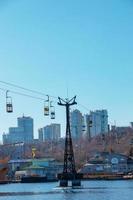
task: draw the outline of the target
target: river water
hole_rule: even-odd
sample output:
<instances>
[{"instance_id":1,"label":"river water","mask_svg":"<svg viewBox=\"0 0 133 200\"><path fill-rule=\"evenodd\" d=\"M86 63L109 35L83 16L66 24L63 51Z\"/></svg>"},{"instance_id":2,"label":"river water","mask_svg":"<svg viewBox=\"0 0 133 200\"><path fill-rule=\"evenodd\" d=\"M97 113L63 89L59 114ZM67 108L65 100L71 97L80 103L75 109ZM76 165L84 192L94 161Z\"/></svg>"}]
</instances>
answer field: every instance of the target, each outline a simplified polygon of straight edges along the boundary
<instances>
[{"instance_id":1,"label":"river water","mask_svg":"<svg viewBox=\"0 0 133 200\"><path fill-rule=\"evenodd\" d=\"M126 181L84 181L82 182L83 188L81 189L73 189L64 190L57 187L59 184L58 182L54 183L44 183L24 184L19 183L15 184L10 184L0 185L0 200L129 200L133 198L133 180L127 180L129 181L124 180Z\"/></svg>"}]
</instances>

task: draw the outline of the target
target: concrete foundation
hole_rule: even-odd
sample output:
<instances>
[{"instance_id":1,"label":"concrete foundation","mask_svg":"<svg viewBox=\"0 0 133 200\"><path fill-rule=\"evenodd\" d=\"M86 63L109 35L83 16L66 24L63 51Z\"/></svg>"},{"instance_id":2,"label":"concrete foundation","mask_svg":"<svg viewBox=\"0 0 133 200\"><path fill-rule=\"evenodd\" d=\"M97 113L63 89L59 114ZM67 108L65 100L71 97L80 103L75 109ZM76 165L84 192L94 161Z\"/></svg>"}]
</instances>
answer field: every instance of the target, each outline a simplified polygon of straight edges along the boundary
<instances>
[{"instance_id":1,"label":"concrete foundation","mask_svg":"<svg viewBox=\"0 0 133 200\"><path fill-rule=\"evenodd\" d=\"M68 180L60 180L60 187L68 187Z\"/></svg>"},{"instance_id":2,"label":"concrete foundation","mask_svg":"<svg viewBox=\"0 0 133 200\"><path fill-rule=\"evenodd\" d=\"M81 181L79 180L72 180L72 187L80 187L81 185Z\"/></svg>"}]
</instances>

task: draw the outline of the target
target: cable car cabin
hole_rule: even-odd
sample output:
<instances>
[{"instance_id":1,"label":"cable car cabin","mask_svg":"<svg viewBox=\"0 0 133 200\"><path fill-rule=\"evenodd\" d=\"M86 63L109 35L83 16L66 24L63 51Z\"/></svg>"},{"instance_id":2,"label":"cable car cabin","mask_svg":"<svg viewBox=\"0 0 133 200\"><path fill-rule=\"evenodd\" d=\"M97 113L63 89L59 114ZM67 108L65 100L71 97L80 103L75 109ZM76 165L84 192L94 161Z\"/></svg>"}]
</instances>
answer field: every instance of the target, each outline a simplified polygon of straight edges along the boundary
<instances>
[{"instance_id":1,"label":"cable car cabin","mask_svg":"<svg viewBox=\"0 0 133 200\"><path fill-rule=\"evenodd\" d=\"M6 105L6 112L11 113L13 112L13 107L12 102L7 102Z\"/></svg>"},{"instance_id":2,"label":"cable car cabin","mask_svg":"<svg viewBox=\"0 0 133 200\"><path fill-rule=\"evenodd\" d=\"M55 119L55 111L53 111L55 110L51 111L51 119Z\"/></svg>"},{"instance_id":3,"label":"cable car cabin","mask_svg":"<svg viewBox=\"0 0 133 200\"><path fill-rule=\"evenodd\" d=\"M49 116L49 106L44 106L44 114L45 116Z\"/></svg>"},{"instance_id":4,"label":"cable car cabin","mask_svg":"<svg viewBox=\"0 0 133 200\"><path fill-rule=\"evenodd\" d=\"M52 101L50 101L50 111L51 119L55 119L55 109L53 105L52 106Z\"/></svg>"},{"instance_id":5,"label":"cable car cabin","mask_svg":"<svg viewBox=\"0 0 133 200\"><path fill-rule=\"evenodd\" d=\"M6 93L6 112L10 113L14 112L13 111L12 98L9 96L8 95L9 90L7 90Z\"/></svg>"},{"instance_id":6,"label":"cable car cabin","mask_svg":"<svg viewBox=\"0 0 133 200\"><path fill-rule=\"evenodd\" d=\"M50 96L46 95L47 96L47 100L45 100L44 105L44 114L45 116L49 116L49 97Z\"/></svg>"}]
</instances>

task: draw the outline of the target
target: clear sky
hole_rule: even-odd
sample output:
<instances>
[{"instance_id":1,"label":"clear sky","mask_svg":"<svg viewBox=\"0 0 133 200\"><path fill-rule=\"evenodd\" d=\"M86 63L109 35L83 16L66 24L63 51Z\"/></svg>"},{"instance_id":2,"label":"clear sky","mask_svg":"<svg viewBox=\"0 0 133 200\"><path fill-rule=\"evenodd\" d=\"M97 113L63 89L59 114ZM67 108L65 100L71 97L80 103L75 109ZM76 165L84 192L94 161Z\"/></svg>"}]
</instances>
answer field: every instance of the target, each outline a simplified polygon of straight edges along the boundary
<instances>
[{"instance_id":1,"label":"clear sky","mask_svg":"<svg viewBox=\"0 0 133 200\"><path fill-rule=\"evenodd\" d=\"M67 87L69 97L77 94L77 102L86 106L88 110L99 109L108 109L109 115L109 121L113 124L115 119L118 125L128 125L130 121L133 121L133 94L132 90L133 86L133 0L40 0L0 0L0 80L9 82L56 96L67 97ZM43 113L43 101L36 100L12 94L14 106L14 114L7 114L5 111L5 94L0 90L0 133L7 132L9 126L16 126L16 118L23 114L34 117L36 137L37 135L37 128L44 126L49 123L58 122L64 126L64 110L56 105L56 120L54 121L44 118ZM1 83L0 82L0 88L13 89ZM88 111L78 105L77 108L81 110L84 114Z\"/></svg>"}]
</instances>

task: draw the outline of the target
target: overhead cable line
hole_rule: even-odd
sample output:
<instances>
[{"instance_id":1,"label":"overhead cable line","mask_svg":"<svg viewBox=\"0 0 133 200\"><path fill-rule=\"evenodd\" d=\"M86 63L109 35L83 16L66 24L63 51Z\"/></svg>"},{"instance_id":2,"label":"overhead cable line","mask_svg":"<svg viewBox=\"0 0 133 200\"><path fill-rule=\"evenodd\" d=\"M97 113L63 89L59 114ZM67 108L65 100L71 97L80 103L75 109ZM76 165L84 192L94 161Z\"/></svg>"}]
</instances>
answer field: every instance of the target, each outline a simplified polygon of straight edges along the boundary
<instances>
[{"instance_id":1,"label":"overhead cable line","mask_svg":"<svg viewBox=\"0 0 133 200\"><path fill-rule=\"evenodd\" d=\"M85 106L79 103L77 104L86 110L90 112L90 110Z\"/></svg>"},{"instance_id":2,"label":"overhead cable line","mask_svg":"<svg viewBox=\"0 0 133 200\"><path fill-rule=\"evenodd\" d=\"M11 90L8 89L8 90L4 88L0 88L0 90L5 91L3 92L10 91L12 93L23 96L31 98L40 100L45 101L45 99L43 98L38 97L31 95L29 95L24 93L18 92Z\"/></svg>"},{"instance_id":3,"label":"overhead cable line","mask_svg":"<svg viewBox=\"0 0 133 200\"><path fill-rule=\"evenodd\" d=\"M28 97L30 98L40 100L45 102L43 103L48 103L46 104L48 105L44 104L44 114L45 116L49 116L49 114L51 119L55 119L55 108L52 104L52 102L55 102L53 101L49 101L49 96L47 94L47 98L48 98L46 101L44 98L36 97L38 96L29 95L24 93L18 92L12 90L8 90L4 88L0 88L0 90L6 93L6 112L11 113L13 112L13 110L12 97L8 95L9 92L12 93L23 96ZM50 102L50 106L49 104Z\"/></svg>"},{"instance_id":4,"label":"overhead cable line","mask_svg":"<svg viewBox=\"0 0 133 200\"><path fill-rule=\"evenodd\" d=\"M19 89L20 89L34 93L44 96L48 96L47 95L50 97L58 99L56 98L59 98L51 95L45 94L45 93L34 90L23 87L15 84L3 81L0 80L0 83L10 86L15 87Z\"/></svg>"},{"instance_id":5,"label":"overhead cable line","mask_svg":"<svg viewBox=\"0 0 133 200\"><path fill-rule=\"evenodd\" d=\"M27 91L28 92L29 92L43 96L49 96L49 97L57 99L59 97L57 97L50 95L44 93L36 90L34 90L27 88L21 86L17 84L15 84L8 82L0 80L0 83L13 87L23 90ZM34 99L45 101L45 99L40 97L35 96L23 93L12 90L7 89L3 88L0 88L0 90L6 91L8 90L12 93L23 96L28 97ZM79 103L77 104L83 108L88 112L89 110L89 112L91 111L87 108L88 107L83 105ZM54 100L53 102L55 102Z\"/></svg>"}]
</instances>

